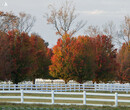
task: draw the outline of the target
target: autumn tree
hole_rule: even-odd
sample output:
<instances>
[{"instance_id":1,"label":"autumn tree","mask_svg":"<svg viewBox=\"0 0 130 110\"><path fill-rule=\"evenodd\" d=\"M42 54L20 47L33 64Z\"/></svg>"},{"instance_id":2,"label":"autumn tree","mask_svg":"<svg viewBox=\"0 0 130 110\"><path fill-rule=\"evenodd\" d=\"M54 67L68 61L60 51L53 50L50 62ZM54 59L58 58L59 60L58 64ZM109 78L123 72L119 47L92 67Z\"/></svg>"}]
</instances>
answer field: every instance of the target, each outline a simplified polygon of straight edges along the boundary
<instances>
[{"instance_id":1,"label":"autumn tree","mask_svg":"<svg viewBox=\"0 0 130 110\"><path fill-rule=\"evenodd\" d=\"M88 37L80 36L77 38L73 38L75 37L70 38L69 35L67 37L63 36L62 38L67 38L63 40L61 39L58 40L57 45L56 44L53 48L53 55L51 59L52 63L49 68L50 72L50 74L54 77L62 79L64 79L66 83L70 80L75 80L80 83L82 83L86 81L87 80L91 80L93 76L93 71L95 67L94 62L94 54L92 54L92 46L95 46L90 42L90 38ZM91 46L91 50L90 48Z\"/></svg>"},{"instance_id":2,"label":"autumn tree","mask_svg":"<svg viewBox=\"0 0 130 110\"><path fill-rule=\"evenodd\" d=\"M10 39L10 40L9 44L10 42L11 54L10 52L13 64L12 66L14 69L11 73L11 79L14 83L18 84L17 83L24 80L28 80L28 73L30 72L31 66L30 51L30 46L29 37L27 33L20 33L19 31L15 30L11 31L10 32L9 30L8 35Z\"/></svg>"},{"instance_id":3,"label":"autumn tree","mask_svg":"<svg viewBox=\"0 0 130 110\"><path fill-rule=\"evenodd\" d=\"M10 53L11 53L11 50L9 40L10 40L7 34L3 32L0 32L0 80L5 80L6 81L10 79L11 79L11 71L13 70L12 65L13 64Z\"/></svg>"},{"instance_id":4,"label":"autumn tree","mask_svg":"<svg viewBox=\"0 0 130 110\"><path fill-rule=\"evenodd\" d=\"M53 48L53 55L51 59L51 61L52 65L49 66L50 74L51 75L55 78L64 79L66 83L71 79L71 73L70 75L71 69L70 71L71 65L71 61L70 61L71 59L69 58L73 56L70 54L69 55L70 51L67 50L70 48L66 48L67 46L67 44L68 46L70 42L70 38L69 37L63 40L65 41L64 43L62 39L59 39L57 42L57 46L56 44Z\"/></svg>"},{"instance_id":5,"label":"autumn tree","mask_svg":"<svg viewBox=\"0 0 130 110\"><path fill-rule=\"evenodd\" d=\"M95 60L94 45L95 47L93 40L94 39L87 36L79 36L77 39L76 43L75 44L74 46L73 44L72 51L73 53L75 58L74 59L72 63L72 66L73 70L72 68L73 78L74 80L80 83L84 83L85 81L94 79L94 75L96 68Z\"/></svg>"},{"instance_id":6,"label":"autumn tree","mask_svg":"<svg viewBox=\"0 0 130 110\"><path fill-rule=\"evenodd\" d=\"M129 47L130 49L130 42L128 46L128 43L124 43L122 46L122 47L119 51L118 55L117 60L120 65L120 68L117 75L118 75L118 80L122 82L126 82L124 81L129 82L130 82L130 52Z\"/></svg>"},{"instance_id":7,"label":"autumn tree","mask_svg":"<svg viewBox=\"0 0 130 110\"><path fill-rule=\"evenodd\" d=\"M30 38L31 46L31 52L32 56L30 57L32 57L33 67L31 71L31 72L30 76L34 83L35 78L47 78L45 79L51 78L49 74L49 65L51 64L50 60L52 55L51 49L48 48L45 41L38 35L36 34L32 34Z\"/></svg>"},{"instance_id":8,"label":"autumn tree","mask_svg":"<svg viewBox=\"0 0 130 110\"><path fill-rule=\"evenodd\" d=\"M47 44L39 35L33 34L30 37L27 33L18 31L19 30L11 30L13 31L8 31L8 33L2 32L0 34L0 74L0 80L11 80L15 83L17 84L17 83L22 81L25 80L35 80L35 78L51 78L48 71L50 63L50 59L52 55L52 53L51 49L48 48L46 44Z\"/></svg>"},{"instance_id":9,"label":"autumn tree","mask_svg":"<svg viewBox=\"0 0 130 110\"><path fill-rule=\"evenodd\" d=\"M113 48L110 37L105 36L97 36L92 38L87 36L80 36L77 38L74 37L70 38L68 34L68 37L63 36L61 40L60 38L57 43L58 44L53 47L53 55L51 59L52 63L53 64L49 66L50 74L54 77L62 79L64 79L66 83L70 80L75 80L80 83L82 83L88 80L92 80L97 82L101 81L106 82L110 80L115 80L116 73L115 75L118 65L116 61L116 49Z\"/></svg>"},{"instance_id":10,"label":"autumn tree","mask_svg":"<svg viewBox=\"0 0 130 110\"><path fill-rule=\"evenodd\" d=\"M0 30L5 32L7 33L8 31L16 29L20 32L28 32L26 33L30 32L30 31L32 28L35 22L35 17L33 17L29 14L23 13L24 12L19 13L19 15L17 16L15 15L11 12L5 12L7 13L0 11Z\"/></svg>"},{"instance_id":11,"label":"autumn tree","mask_svg":"<svg viewBox=\"0 0 130 110\"><path fill-rule=\"evenodd\" d=\"M11 31L7 32L9 33L1 32L0 45L0 61L1 59L0 66L0 73L1 73L0 77L2 77L2 80L11 80L15 83L17 83L19 82L27 79L27 75L30 69L30 58L29 60L30 49L29 36L27 34L23 33L19 33L19 31L15 30Z\"/></svg>"},{"instance_id":12,"label":"autumn tree","mask_svg":"<svg viewBox=\"0 0 130 110\"><path fill-rule=\"evenodd\" d=\"M71 36L77 32L84 27L86 23L82 21L83 20L77 22L76 19L78 16L79 15L75 14L75 7L71 2L67 1L61 5L59 9L56 9L58 8L53 6L55 5L49 5L49 9L50 11L49 15L48 12L45 16L47 19L47 23L53 25L56 30L56 33L61 36L62 36L67 33Z\"/></svg>"},{"instance_id":13,"label":"autumn tree","mask_svg":"<svg viewBox=\"0 0 130 110\"><path fill-rule=\"evenodd\" d=\"M97 66L97 68L95 72L94 81L98 82L101 81L105 82L110 81L111 81L115 80L116 76L116 74L118 67L118 63L116 61L116 53L117 55L116 51L118 50L114 49L114 45L113 45L110 37L106 36L105 35L101 36L98 35L95 39L95 49L96 55L95 53L96 60L95 62Z\"/></svg>"}]
</instances>

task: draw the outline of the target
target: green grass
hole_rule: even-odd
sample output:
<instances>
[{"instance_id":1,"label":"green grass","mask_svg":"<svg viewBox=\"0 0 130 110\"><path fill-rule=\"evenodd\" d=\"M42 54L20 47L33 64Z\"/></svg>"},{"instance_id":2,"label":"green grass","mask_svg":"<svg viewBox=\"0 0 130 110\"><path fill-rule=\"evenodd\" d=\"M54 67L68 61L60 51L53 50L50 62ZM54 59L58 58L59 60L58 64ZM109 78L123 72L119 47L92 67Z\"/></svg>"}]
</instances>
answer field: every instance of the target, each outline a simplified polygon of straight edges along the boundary
<instances>
[{"instance_id":1,"label":"green grass","mask_svg":"<svg viewBox=\"0 0 130 110\"><path fill-rule=\"evenodd\" d=\"M32 104L34 105L24 104L12 104L4 103L0 103L0 110L130 110L130 108L128 107L98 107L84 106L70 105L71 106L59 105L41 105L43 104L38 105L38 104L36 105Z\"/></svg>"}]
</instances>

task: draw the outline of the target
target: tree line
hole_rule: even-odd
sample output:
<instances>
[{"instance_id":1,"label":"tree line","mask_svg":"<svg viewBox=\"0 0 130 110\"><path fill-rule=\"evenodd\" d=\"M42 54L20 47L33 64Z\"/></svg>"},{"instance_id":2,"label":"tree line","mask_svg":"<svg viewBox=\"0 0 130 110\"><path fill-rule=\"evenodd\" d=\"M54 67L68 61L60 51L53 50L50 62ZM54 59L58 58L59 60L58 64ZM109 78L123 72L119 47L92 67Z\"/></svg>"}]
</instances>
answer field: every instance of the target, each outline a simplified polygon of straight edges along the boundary
<instances>
[{"instance_id":1,"label":"tree line","mask_svg":"<svg viewBox=\"0 0 130 110\"><path fill-rule=\"evenodd\" d=\"M5 81L10 80L14 82L12 83L17 83L26 80L31 80L34 82L35 78L41 78L52 79L57 78L65 80L66 84L70 80L74 80L80 83L83 83L88 80L92 80L94 82L100 82L100 81L104 82L111 81L130 82L130 21L130 16L125 17L124 23L120 31L114 34L114 26L112 23L105 26L102 31L98 26L88 26L87 30L85 35L77 36L73 35L85 26L87 22L80 21L73 27L74 22L77 16L75 13L75 7L70 8L70 3L66 2L64 6L63 6L58 10L51 6L50 11L50 15L48 14L45 15L47 22L55 27L57 36L58 35L62 37L57 40L57 44L52 48L48 48L48 43L43 40L39 34L33 33L29 34L29 33L35 22L35 18L28 14L22 13L17 16L12 13L6 13L1 11L0 14L0 79ZM114 46L114 41L119 41L117 42L123 45L117 50Z\"/></svg>"}]
</instances>

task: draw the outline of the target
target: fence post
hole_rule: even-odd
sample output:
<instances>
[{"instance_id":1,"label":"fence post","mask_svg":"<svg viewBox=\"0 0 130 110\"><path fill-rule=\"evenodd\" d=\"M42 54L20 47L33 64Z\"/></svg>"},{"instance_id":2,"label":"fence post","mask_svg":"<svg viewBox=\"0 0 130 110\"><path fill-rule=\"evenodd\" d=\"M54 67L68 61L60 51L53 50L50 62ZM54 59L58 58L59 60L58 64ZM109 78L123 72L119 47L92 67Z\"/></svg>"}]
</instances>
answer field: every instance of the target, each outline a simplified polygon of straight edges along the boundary
<instances>
[{"instance_id":1,"label":"fence post","mask_svg":"<svg viewBox=\"0 0 130 110\"><path fill-rule=\"evenodd\" d=\"M3 85L3 92L4 90L4 83Z\"/></svg>"},{"instance_id":2,"label":"fence post","mask_svg":"<svg viewBox=\"0 0 130 110\"><path fill-rule=\"evenodd\" d=\"M115 107L119 106L118 105L118 93L116 91L115 96Z\"/></svg>"},{"instance_id":3,"label":"fence post","mask_svg":"<svg viewBox=\"0 0 130 110\"><path fill-rule=\"evenodd\" d=\"M9 85L9 89L8 89L10 92L10 82Z\"/></svg>"},{"instance_id":4,"label":"fence post","mask_svg":"<svg viewBox=\"0 0 130 110\"><path fill-rule=\"evenodd\" d=\"M33 84L31 84L31 91L33 87Z\"/></svg>"},{"instance_id":5,"label":"fence post","mask_svg":"<svg viewBox=\"0 0 130 110\"><path fill-rule=\"evenodd\" d=\"M85 91L85 85L83 83L83 91Z\"/></svg>"},{"instance_id":6,"label":"fence post","mask_svg":"<svg viewBox=\"0 0 130 110\"><path fill-rule=\"evenodd\" d=\"M46 84L46 91L48 91L48 84Z\"/></svg>"},{"instance_id":7,"label":"fence post","mask_svg":"<svg viewBox=\"0 0 130 110\"><path fill-rule=\"evenodd\" d=\"M61 93L62 91L62 83L61 85Z\"/></svg>"},{"instance_id":8,"label":"fence post","mask_svg":"<svg viewBox=\"0 0 130 110\"><path fill-rule=\"evenodd\" d=\"M57 88L57 84L55 85L56 87L56 93L58 91Z\"/></svg>"},{"instance_id":9,"label":"fence post","mask_svg":"<svg viewBox=\"0 0 130 110\"><path fill-rule=\"evenodd\" d=\"M52 90L52 82L51 84L51 92Z\"/></svg>"},{"instance_id":10,"label":"fence post","mask_svg":"<svg viewBox=\"0 0 130 110\"><path fill-rule=\"evenodd\" d=\"M112 89L112 84L110 84L110 92L114 91Z\"/></svg>"},{"instance_id":11,"label":"fence post","mask_svg":"<svg viewBox=\"0 0 130 110\"><path fill-rule=\"evenodd\" d=\"M74 93L76 91L75 88L75 83L74 86Z\"/></svg>"},{"instance_id":12,"label":"fence post","mask_svg":"<svg viewBox=\"0 0 130 110\"><path fill-rule=\"evenodd\" d=\"M125 89L126 87L126 93L128 93L128 88L130 88L126 85Z\"/></svg>"},{"instance_id":13,"label":"fence post","mask_svg":"<svg viewBox=\"0 0 130 110\"><path fill-rule=\"evenodd\" d=\"M65 93L66 91L66 85L68 84L65 84Z\"/></svg>"},{"instance_id":14,"label":"fence post","mask_svg":"<svg viewBox=\"0 0 130 110\"><path fill-rule=\"evenodd\" d=\"M14 90L16 90L16 84L14 84Z\"/></svg>"},{"instance_id":15,"label":"fence post","mask_svg":"<svg viewBox=\"0 0 130 110\"><path fill-rule=\"evenodd\" d=\"M107 83L107 86L106 91L109 91L109 83Z\"/></svg>"},{"instance_id":16,"label":"fence post","mask_svg":"<svg viewBox=\"0 0 130 110\"><path fill-rule=\"evenodd\" d=\"M21 90L21 103L25 102L24 101L24 93L22 88Z\"/></svg>"},{"instance_id":17,"label":"fence post","mask_svg":"<svg viewBox=\"0 0 130 110\"><path fill-rule=\"evenodd\" d=\"M26 88L27 91L27 84L24 85L26 85L25 89Z\"/></svg>"},{"instance_id":18,"label":"fence post","mask_svg":"<svg viewBox=\"0 0 130 110\"><path fill-rule=\"evenodd\" d=\"M71 86L73 85L69 84L70 88L70 92L71 90Z\"/></svg>"},{"instance_id":19,"label":"fence post","mask_svg":"<svg viewBox=\"0 0 130 110\"><path fill-rule=\"evenodd\" d=\"M94 85L95 89L95 93L97 90L96 86L97 86L95 81Z\"/></svg>"},{"instance_id":20,"label":"fence post","mask_svg":"<svg viewBox=\"0 0 130 110\"><path fill-rule=\"evenodd\" d=\"M83 104L86 105L86 91L84 91L83 94Z\"/></svg>"},{"instance_id":21,"label":"fence post","mask_svg":"<svg viewBox=\"0 0 130 110\"><path fill-rule=\"evenodd\" d=\"M52 99L52 104L54 104L54 91L53 89L51 93Z\"/></svg>"}]
</instances>

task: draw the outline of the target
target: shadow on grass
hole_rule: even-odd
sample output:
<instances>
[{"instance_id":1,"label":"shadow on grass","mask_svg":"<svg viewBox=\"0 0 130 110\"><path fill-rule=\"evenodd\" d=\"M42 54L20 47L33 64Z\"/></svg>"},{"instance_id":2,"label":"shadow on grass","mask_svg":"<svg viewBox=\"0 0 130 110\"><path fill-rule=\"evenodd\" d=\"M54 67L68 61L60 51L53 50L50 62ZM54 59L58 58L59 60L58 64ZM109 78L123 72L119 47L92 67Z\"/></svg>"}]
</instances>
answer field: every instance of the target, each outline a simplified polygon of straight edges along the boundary
<instances>
[{"instance_id":1,"label":"shadow on grass","mask_svg":"<svg viewBox=\"0 0 130 110\"><path fill-rule=\"evenodd\" d=\"M99 107L85 106L79 105L81 106L73 105L51 105L37 104L16 104L4 103L0 103L0 110L8 110L8 108L11 108L9 110L15 110L12 108L18 109L16 110L20 110L20 108L24 109L27 110L25 109L34 110L35 107L35 110L40 110L38 109L45 110L43 109L52 110L130 110L130 107ZM3 109L4 108L6 109Z\"/></svg>"}]
</instances>

